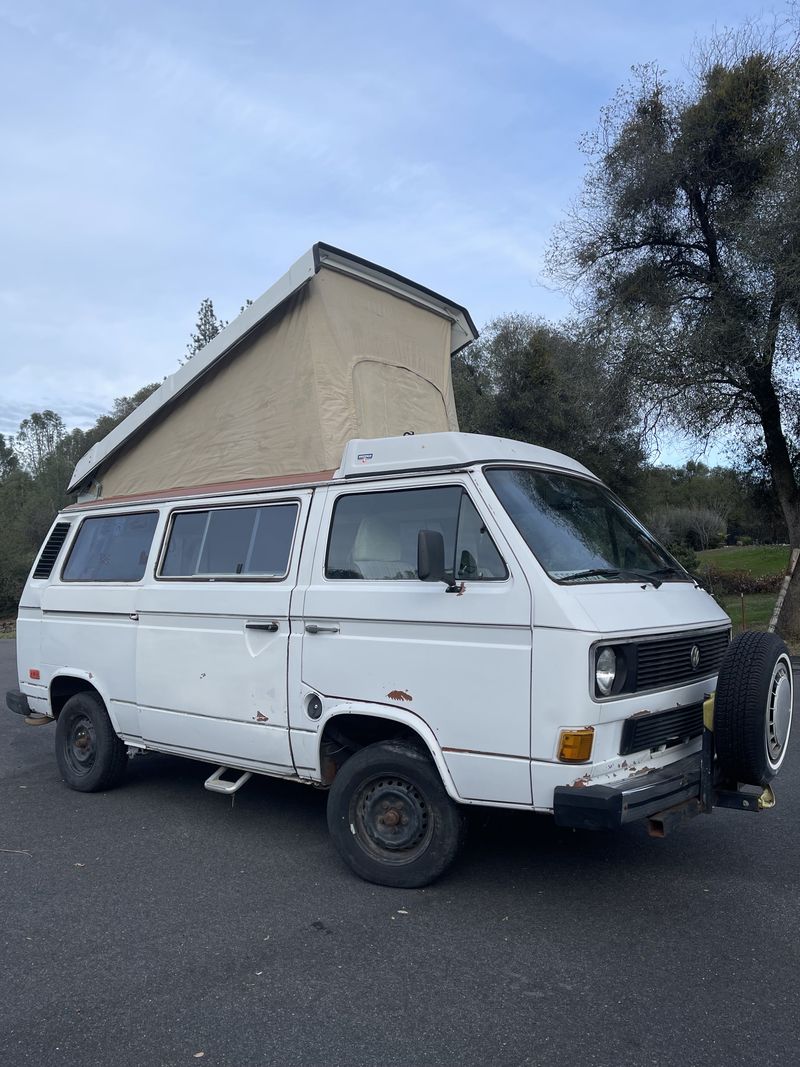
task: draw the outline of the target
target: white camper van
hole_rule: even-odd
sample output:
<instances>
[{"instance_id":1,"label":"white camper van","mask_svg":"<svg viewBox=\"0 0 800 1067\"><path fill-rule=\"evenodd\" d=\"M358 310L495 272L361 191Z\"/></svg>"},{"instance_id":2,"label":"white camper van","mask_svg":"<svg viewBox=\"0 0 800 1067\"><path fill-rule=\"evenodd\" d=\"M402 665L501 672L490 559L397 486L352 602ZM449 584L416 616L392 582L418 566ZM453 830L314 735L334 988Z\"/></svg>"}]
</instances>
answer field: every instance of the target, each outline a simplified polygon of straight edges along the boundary
<instances>
[{"instance_id":1,"label":"white camper van","mask_svg":"<svg viewBox=\"0 0 800 1067\"><path fill-rule=\"evenodd\" d=\"M128 757L145 750L183 755L214 766L206 788L231 794L255 772L329 787L328 822L338 852L361 877L382 884L415 888L439 876L458 854L468 804L549 813L563 826L612 829L639 819L660 835L679 820L720 805L756 812L774 803L769 783L784 762L792 711L792 670L785 646L773 635L748 633L730 644L730 622L718 605L589 471L564 455L514 441L444 432L350 442L333 474L144 494L75 504L58 515L25 586L18 621L19 689L7 695L11 710L55 718L56 757L65 782L78 791L106 790L123 779Z\"/></svg>"}]
</instances>

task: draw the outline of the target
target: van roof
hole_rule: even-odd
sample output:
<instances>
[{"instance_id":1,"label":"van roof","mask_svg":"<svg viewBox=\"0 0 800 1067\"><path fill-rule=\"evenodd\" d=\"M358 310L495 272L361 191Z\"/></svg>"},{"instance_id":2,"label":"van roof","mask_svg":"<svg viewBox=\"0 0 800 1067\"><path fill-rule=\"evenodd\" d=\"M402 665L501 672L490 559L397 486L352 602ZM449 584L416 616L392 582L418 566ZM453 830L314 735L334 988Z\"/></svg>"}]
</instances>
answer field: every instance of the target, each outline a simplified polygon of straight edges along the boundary
<instances>
[{"instance_id":1,"label":"van roof","mask_svg":"<svg viewBox=\"0 0 800 1067\"><path fill-rule=\"evenodd\" d=\"M334 471L322 471L176 488L76 503L63 510L68 512L138 503L211 496L229 496L278 488L308 488L312 486L359 479L379 479L437 471L454 470L485 463L504 463L529 465L567 471L596 479L594 474L572 458L549 449L505 438L457 432L443 432L399 437L351 440L346 446L340 467Z\"/></svg>"}]
</instances>

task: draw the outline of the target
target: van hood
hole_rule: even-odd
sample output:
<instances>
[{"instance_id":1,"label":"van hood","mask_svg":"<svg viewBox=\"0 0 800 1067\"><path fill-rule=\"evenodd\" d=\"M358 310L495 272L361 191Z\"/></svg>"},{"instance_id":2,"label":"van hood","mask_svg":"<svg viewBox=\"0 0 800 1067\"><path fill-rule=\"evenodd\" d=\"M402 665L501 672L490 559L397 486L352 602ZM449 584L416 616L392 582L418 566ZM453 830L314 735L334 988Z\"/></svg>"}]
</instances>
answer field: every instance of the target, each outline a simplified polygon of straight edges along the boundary
<instances>
[{"instance_id":1,"label":"van hood","mask_svg":"<svg viewBox=\"0 0 800 1067\"><path fill-rule=\"evenodd\" d=\"M664 582L657 588L650 584L628 583L594 583L590 585L561 586L549 605L541 604L545 614L561 615L560 621L549 621L536 610L536 625L566 625L572 628L593 631L606 635L620 632L630 632L682 630L697 627L728 624L730 619L709 593L690 582Z\"/></svg>"}]
</instances>

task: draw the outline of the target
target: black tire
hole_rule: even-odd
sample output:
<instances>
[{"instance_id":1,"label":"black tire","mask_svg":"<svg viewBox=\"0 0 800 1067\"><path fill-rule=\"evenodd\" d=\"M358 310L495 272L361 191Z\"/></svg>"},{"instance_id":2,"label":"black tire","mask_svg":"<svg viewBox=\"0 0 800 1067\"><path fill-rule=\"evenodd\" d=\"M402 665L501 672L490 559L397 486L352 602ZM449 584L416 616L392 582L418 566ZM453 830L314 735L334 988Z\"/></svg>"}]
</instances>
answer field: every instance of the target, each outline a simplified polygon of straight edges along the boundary
<instances>
[{"instance_id":1,"label":"black tire","mask_svg":"<svg viewBox=\"0 0 800 1067\"><path fill-rule=\"evenodd\" d=\"M58 717L56 729L56 756L59 769L64 780L70 788L83 792L92 792L110 789L121 781L126 771L128 760L126 746L116 735L102 701L95 693L83 692L73 696L65 703Z\"/></svg>"},{"instance_id":2,"label":"black tire","mask_svg":"<svg viewBox=\"0 0 800 1067\"><path fill-rule=\"evenodd\" d=\"M454 861L464 840L466 822L461 808L448 797L436 767L423 749L407 742L389 741L370 745L360 750L341 767L335 777L328 797L327 816L329 831L342 858L361 878L376 884L401 888L418 888L429 884L441 875Z\"/></svg>"},{"instance_id":3,"label":"black tire","mask_svg":"<svg viewBox=\"0 0 800 1067\"><path fill-rule=\"evenodd\" d=\"M715 700L714 723L715 748L721 769L730 778L745 784L765 785L777 775L785 757L791 725L793 689L792 668L787 648L781 639L770 633L747 631L732 642L721 664Z\"/></svg>"}]
</instances>

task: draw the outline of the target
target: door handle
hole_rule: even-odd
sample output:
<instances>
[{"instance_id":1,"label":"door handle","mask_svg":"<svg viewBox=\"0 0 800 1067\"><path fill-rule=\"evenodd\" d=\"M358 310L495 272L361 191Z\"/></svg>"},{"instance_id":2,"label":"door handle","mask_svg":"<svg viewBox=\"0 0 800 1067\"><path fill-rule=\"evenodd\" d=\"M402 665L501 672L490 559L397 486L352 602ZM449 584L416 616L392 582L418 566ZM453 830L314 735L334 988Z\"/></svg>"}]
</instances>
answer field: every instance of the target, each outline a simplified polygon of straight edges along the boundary
<instances>
[{"instance_id":1,"label":"door handle","mask_svg":"<svg viewBox=\"0 0 800 1067\"><path fill-rule=\"evenodd\" d=\"M275 620L270 622L248 622L244 625L246 629L258 630L272 632L277 632L279 629L279 624Z\"/></svg>"},{"instance_id":2,"label":"door handle","mask_svg":"<svg viewBox=\"0 0 800 1067\"><path fill-rule=\"evenodd\" d=\"M329 626L324 626L313 623L305 623L305 629L306 633L311 634L331 633L334 634L339 632L339 628L337 625Z\"/></svg>"}]
</instances>

